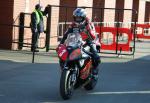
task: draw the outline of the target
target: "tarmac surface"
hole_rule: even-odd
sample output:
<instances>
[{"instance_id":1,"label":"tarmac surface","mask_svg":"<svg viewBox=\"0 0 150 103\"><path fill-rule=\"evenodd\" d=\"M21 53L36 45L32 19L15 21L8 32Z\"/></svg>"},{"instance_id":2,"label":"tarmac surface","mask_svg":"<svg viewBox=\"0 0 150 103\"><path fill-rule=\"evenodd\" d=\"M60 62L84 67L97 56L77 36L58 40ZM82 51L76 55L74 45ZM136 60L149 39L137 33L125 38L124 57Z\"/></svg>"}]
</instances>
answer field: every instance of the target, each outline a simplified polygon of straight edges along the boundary
<instances>
[{"instance_id":1,"label":"tarmac surface","mask_svg":"<svg viewBox=\"0 0 150 103\"><path fill-rule=\"evenodd\" d=\"M43 52L36 54L35 59L35 63L31 63L32 59L32 53L25 51L14 51L0 50L0 103L92 103L90 102L99 103L150 103L150 43L144 42L139 42L136 47L136 53L134 57L130 56L124 56L118 57L110 55L108 56L102 54L102 62L99 68L100 70L98 83L94 90L90 91L87 91L82 88L75 91L73 96L70 100L64 101L61 97L59 91L60 71L57 56L55 52L51 51L48 53L43 53Z\"/></svg>"}]
</instances>

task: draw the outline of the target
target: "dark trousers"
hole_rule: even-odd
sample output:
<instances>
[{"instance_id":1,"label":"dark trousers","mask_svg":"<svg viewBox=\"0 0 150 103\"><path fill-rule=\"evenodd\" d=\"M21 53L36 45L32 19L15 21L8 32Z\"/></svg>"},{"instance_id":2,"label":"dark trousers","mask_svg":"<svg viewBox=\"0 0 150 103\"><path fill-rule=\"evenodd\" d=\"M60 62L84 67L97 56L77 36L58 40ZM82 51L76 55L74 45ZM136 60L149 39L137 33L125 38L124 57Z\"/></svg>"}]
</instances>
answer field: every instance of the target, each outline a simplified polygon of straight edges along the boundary
<instances>
[{"instance_id":1,"label":"dark trousers","mask_svg":"<svg viewBox=\"0 0 150 103\"><path fill-rule=\"evenodd\" d=\"M93 62L94 68L97 68L100 63L101 59L100 61L100 57L97 52L98 52L96 48L96 46L93 42L89 41L88 42L89 47L90 45L90 50L92 54Z\"/></svg>"},{"instance_id":2,"label":"dark trousers","mask_svg":"<svg viewBox=\"0 0 150 103\"><path fill-rule=\"evenodd\" d=\"M32 51L38 48L38 41L40 34L39 32L32 32L32 40L31 51Z\"/></svg>"}]
</instances>

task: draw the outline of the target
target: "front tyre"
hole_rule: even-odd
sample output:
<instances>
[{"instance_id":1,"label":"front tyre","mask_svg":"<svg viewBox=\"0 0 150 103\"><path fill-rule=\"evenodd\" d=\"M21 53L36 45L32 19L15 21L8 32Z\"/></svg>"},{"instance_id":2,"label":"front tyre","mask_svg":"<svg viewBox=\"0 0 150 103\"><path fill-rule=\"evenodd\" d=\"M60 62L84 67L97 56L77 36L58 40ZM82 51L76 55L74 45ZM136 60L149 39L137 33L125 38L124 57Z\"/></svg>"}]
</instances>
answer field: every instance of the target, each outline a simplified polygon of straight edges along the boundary
<instances>
[{"instance_id":1,"label":"front tyre","mask_svg":"<svg viewBox=\"0 0 150 103\"><path fill-rule=\"evenodd\" d=\"M68 70L63 70L61 75L60 84L60 93L63 99L66 100L71 98L73 93L73 87L74 89L73 84L73 83L71 79L72 79L71 75L72 76L70 71Z\"/></svg>"}]
</instances>

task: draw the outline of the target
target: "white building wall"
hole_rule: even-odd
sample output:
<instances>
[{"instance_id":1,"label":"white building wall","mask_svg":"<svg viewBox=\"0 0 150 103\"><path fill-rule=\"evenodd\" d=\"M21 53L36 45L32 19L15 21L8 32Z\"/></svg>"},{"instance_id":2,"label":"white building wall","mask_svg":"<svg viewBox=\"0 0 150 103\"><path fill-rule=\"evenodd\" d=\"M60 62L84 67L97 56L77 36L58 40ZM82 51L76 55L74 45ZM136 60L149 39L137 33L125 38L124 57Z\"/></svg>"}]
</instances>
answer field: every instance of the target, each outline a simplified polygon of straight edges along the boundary
<instances>
[{"instance_id":1,"label":"white building wall","mask_svg":"<svg viewBox=\"0 0 150 103\"><path fill-rule=\"evenodd\" d=\"M115 10L106 10L105 8L104 13L104 22L114 22L115 20ZM116 0L105 0L105 6L103 7L108 8L115 8L116 4ZM115 24L111 24L108 26L112 26Z\"/></svg>"}]
</instances>

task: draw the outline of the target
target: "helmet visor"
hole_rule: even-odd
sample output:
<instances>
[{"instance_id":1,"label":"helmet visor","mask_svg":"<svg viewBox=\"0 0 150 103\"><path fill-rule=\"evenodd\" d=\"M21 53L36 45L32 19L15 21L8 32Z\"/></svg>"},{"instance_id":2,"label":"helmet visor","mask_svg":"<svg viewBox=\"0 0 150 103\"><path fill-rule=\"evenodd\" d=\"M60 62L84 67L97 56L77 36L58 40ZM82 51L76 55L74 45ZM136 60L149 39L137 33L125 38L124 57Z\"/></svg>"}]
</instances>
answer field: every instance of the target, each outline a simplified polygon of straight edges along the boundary
<instances>
[{"instance_id":1,"label":"helmet visor","mask_svg":"<svg viewBox=\"0 0 150 103\"><path fill-rule=\"evenodd\" d=\"M82 22L83 18L79 16L76 16L75 19L76 22Z\"/></svg>"}]
</instances>

